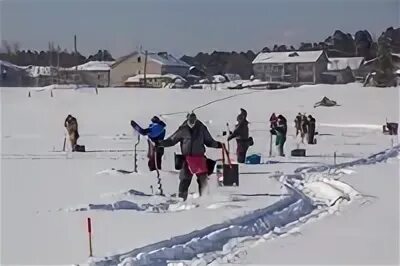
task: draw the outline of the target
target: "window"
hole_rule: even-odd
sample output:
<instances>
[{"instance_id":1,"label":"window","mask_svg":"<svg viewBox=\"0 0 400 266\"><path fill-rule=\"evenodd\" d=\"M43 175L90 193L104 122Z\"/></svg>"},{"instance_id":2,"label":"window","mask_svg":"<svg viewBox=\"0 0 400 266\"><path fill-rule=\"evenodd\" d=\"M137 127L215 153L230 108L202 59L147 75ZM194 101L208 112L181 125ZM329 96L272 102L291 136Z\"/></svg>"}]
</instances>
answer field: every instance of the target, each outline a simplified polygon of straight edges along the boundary
<instances>
[{"instance_id":1,"label":"window","mask_svg":"<svg viewBox=\"0 0 400 266\"><path fill-rule=\"evenodd\" d=\"M140 55L137 59L137 62L140 63L141 63L141 59Z\"/></svg>"}]
</instances>

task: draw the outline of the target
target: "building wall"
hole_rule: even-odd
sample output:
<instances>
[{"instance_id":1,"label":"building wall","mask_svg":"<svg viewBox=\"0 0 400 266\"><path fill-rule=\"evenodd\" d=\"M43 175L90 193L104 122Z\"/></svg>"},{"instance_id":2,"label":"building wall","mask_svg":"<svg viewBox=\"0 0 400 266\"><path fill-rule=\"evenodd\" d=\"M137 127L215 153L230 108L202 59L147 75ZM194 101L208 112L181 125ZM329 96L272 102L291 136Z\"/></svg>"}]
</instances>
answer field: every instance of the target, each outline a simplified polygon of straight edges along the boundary
<instances>
[{"instance_id":1,"label":"building wall","mask_svg":"<svg viewBox=\"0 0 400 266\"><path fill-rule=\"evenodd\" d=\"M316 69L315 73L316 75L316 83L321 83L322 81L322 77L321 75L322 73L327 71L328 62L328 58L323 54L317 61L315 65Z\"/></svg>"},{"instance_id":2,"label":"building wall","mask_svg":"<svg viewBox=\"0 0 400 266\"><path fill-rule=\"evenodd\" d=\"M110 77L112 86L123 86L126 79L130 77L135 75L144 73L144 66L145 56L140 54L134 55L119 64L115 65L111 69ZM146 72L149 74L161 74L161 66L159 63L149 60L147 61Z\"/></svg>"},{"instance_id":3,"label":"building wall","mask_svg":"<svg viewBox=\"0 0 400 266\"><path fill-rule=\"evenodd\" d=\"M253 64L253 70L254 76L256 79L265 80L265 77L264 64Z\"/></svg>"},{"instance_id":4,"label":"building wall","mask_svg":"<svg viewBox=\"0 0 400 266\"><path fill-rule=\"evenodd\" d=\"M314 63L303 63L299 64L296 64L297 70L297 83L314 83L314 72L315 68Z\"/></svg>"}]
</instances>

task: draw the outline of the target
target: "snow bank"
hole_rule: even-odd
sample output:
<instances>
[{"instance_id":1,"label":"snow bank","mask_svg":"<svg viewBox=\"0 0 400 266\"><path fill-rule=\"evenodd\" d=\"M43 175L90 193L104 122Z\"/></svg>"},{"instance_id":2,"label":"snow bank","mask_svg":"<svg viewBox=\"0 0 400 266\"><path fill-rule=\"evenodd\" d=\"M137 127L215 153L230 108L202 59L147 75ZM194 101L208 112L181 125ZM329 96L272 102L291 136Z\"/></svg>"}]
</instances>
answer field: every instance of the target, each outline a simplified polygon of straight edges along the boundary
<instances>
[{"instance_id":1,"label":"snow bank","mask_svg":"<svg viewBox=\"0 0 400 266\"><path fill-rule=\"evenodd\" d=\"M375 129L382 130L382 125L370 124L336 124L324 123L320 123L319 126L328 127L346 128L360 128L371 129Z\"/></svg>"},{"instance_id":2,"label":"snow bank","mask_svg":"<svg viewBox=\"0 0 400 266\"><path fill-rule=\"evenodd\" d=\"M378 153L372 155L366 158L359 159L348 162L342 163L335 165L329 165L306 167L301 167L295 170L295 173L306 173L321 172L333 170L338 170L343 168L352 167L359 165L367 165L379 163L384 162L390 158L397 157L400 151L400 145L390 148Z\"/></svg>"},{"instance_id":3,"label":"snow bank","mask_svg":"<svg viewBox=\"0 0 400 266\"><path fill-rule=\"evenodd\" d=\"M360 195L356 190L349 185L331 178L327 178L322 175L316 180L306 179L303 172L323 172L327 170L338 170L345 167L383 162L390 158L399 156L400 145L372 155L367 158L332 166L299 168L294 172L298 174L286 175L281 175L280 180L288 191L290 195L268 207L254 211L249 214L219 224L215 224L200 230L136 249L130 252L101 259L92 259L88 262L92 265L122 265L126 266L135 265L167 265L168 261L185 261L202 260L202 264L207 264L215 260L217 252L225 251L224 256L227 254L226 250L228 245L228 253L235 248L232 244L233 239L262 236L272 232L286 232L279 229L292 224L296 227L296 223L306 221L318 207L322 207L330 213L337 210L337 202L348 201ZM210 256L203 256L208 253L215 254ZM324 211L319 209L318 214Z\"/></svg>"},{"instance_id":4,"label":"snow bank","mask_svg":"<svg viewBox=\"0 0 400 266\"><path fill-rule=\"evenodd\" d=\"M154 195L147 194L136 190L132 189L128 191L120 194L121 195L115 194L103 195L103 197L107 197L111 196L113 197L124 196L129 198L121 200L115 200L114 202L106 203L92 203L72 208L67 208L63 210L67 211L78 212L82 211L97 210L106 211L129 210L143 212L162 213L171 212L175 212L194 209L200 205L193 203L182 203L181 199L175 197Z\"/></svg>"}]
</instances>

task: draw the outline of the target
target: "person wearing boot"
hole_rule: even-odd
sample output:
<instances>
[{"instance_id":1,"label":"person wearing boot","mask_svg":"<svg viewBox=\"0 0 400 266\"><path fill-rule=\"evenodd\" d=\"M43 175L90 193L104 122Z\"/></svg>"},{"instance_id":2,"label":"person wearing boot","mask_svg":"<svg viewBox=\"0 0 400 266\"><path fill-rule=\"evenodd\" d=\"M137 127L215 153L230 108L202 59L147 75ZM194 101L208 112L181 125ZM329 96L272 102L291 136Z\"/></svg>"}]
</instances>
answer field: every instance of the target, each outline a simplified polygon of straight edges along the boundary
<instances>
[{"instance_id":1,"label":"person wearing boot","mask_svg":"<svg viewBox=\"0 0 400 266\"><path fill-rule=\"evenodd\" d=\"M223 147L222 143L215 140L212 137L206 126L198 119L194 113L189 113L184 123L169 137L167 139L155 142L157 147L171 147L179 143L180 143L181 152L184 159L182 167L179 174L180 183L179 184L179 196L184 200L186 200L188 196L188 190L190 186L193 175L197 176L198 187L200 196L202 195L207 185L208 172L206 159L205 155L206 149L205 147L216 148L221 148Z\"/></svg>"},{"instance_id":2,"label":"person wearing boot","mask_svg":"<svg viewBox=\"0 0 400 266\"><path fill-rule=\"evenodd\" d=\"M246 155L248 149L252 144L253 146L252 140L249 136L249 130L247 118L247 112L243 109L242 108L240 113L237 117L237 125L236 125L234 130L230 135L227 140L229 141L234 138L236 139L237 145L237 161L240 163L245 163Z\"/></svg>"},{"instance_id":3,"label":"person wearing boot","mask_svg":"<svg viewBox=\"0 0 400 266\"><path fill-rule=\"evenodd\" d=\"M76 151L77 141L79 137L77 119L70 114L69 114L65 120L64 125L67 131L71 146L73 152Z\"/></svg>"},{"instance_id":4,"label":"person wearing boot","mask_svg":"<svg viewBox=\"0 0 400 266\"><path fill-rule=\"evenodd\" d=\"M162 158L164 154L164 147L156 147L150 142L156 142L164 139L166 131L165 129L166 125L158 116L154 116L151 120L151 122L148 128L142 129L136 122L132 120L131 125L138 133L144 136L148 136L149 140L148 141L148 151L147 155L148 159L148 166L150 171L153 171L157 169L162 169Z\"/></svg>"},{"instance_id":5,"label":"person wearing boot","mask_svg":"<svg viewBox=\"0 0 400 266\"><path fill-rule=\"evenodd\" d=\"M278 148L279 157L280 156L285 156L284 151L284 145L286 141L287 127L287 121L285 117L281 115L278 116L277 126L272 129L271 128L271 133L274 134L276 134L276 140L275 144Z\"/></svg>"},{"instance_id":6,"label":"person wearing boot","mask_svg":"<svg viewBox=\"0 0 400 266\"><path fill-rule=\"evenodd\" d=\"M312 115L309 115L308 118L308 144L314 144L314 139L316 127L316 122L315 118L312 117Z\"/></svg>"}]
</instances>

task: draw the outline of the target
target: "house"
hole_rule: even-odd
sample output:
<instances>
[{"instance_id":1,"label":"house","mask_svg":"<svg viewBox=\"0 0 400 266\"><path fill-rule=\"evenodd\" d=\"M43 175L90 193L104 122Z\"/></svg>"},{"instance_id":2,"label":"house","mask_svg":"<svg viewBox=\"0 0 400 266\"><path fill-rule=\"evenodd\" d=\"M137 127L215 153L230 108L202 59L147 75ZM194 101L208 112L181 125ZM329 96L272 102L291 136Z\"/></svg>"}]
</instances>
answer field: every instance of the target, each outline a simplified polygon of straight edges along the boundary
<instances>
[{"instance_id":1,"label":"house","mask_svg":"<svg viewBox=\"0 0 400 266\"><path fill-rule=\"evenodd\" d=\"M322 82L332 84L343 84L353 82L360 76L360 70L359 72L360 67L364 61L364 57L332 57L327 59L329 60L327 67L327 71L322 73Z\"/></svg>"},{"instance_id":2,"label":"house","mask_svg":"<svg viewBox=\"0 0 400 266\"><path fill-rule=\"evenodd\" d=\"M27 86L31 85L32 81L30 77L27 74L24 68L13 64L7 61L1 60L0 61L0 87L10 87Z\"/></svg>"},{"instance_id":3,"label":"house","mask_svg":"<svg viewBox=\"0 0 400 266\"><path fill-rule=\"evenodd\" d=\"M360 69L360 73L364 78L368 76L368 74L373 73L371 72L376 72L379 70L379 66L377 58L375 58L364 62L361 66ZM400 69L400 54L396 53L392 53L392 60L394 68L394 71Z\"/></svg>"},{"instance_id":4,"label":"house","mask_svg":"<svg viewBox=\"0 0 400 266\"><path fill-rule=\"evenodd\" d=\"M89 62L73 67L59 70L59 79L65 83L77 83L89 85L99 87L110 87L110 79L111 65L115 62L111 61L89 61Z\"/></svg>"},{"instance_id":5,"label":"house","mask_svg":"<svg viewBox=\"0 0 400 266\"><path fill-rule=\"evenodd\" d=\"M298 84L315 84L321 82L321 74L327 70L328 59L324 51L320 50L321 51L301 51L279 52L260 52L252 62L253 65L254 75L256 79L267 81L277 81L288 82Z\"/></svg>"},{"instance_id":6,"label":"house","mask_svg":"<svg viewBox=\"0 0 400 266\"><path fill-rule=\"evenodd\" d=\"M111 70L110 74L111 84L115 86L119 86L124 85L124 82L130 77L140 74L144 74L145 62L145 53L140 51L136 51L132 53L119 59L111 66ZM186 77L189 71L189 65L184 62L165 52L153 53L147 53L146 74L156 74L160 75L171 74L180 75L178 76Z\"/></svg>"}]
</instances>

